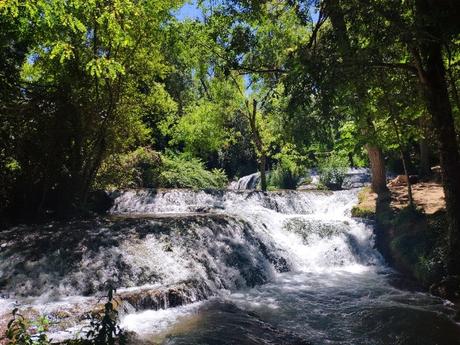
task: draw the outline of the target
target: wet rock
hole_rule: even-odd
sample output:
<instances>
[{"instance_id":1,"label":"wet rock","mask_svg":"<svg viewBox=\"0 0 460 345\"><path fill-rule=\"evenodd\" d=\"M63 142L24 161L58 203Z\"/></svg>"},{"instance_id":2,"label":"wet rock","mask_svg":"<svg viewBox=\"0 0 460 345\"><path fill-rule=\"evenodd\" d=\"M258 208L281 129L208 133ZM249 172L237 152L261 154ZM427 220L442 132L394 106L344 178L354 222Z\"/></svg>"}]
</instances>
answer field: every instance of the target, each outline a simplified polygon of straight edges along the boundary
<instances>
[{"instance_id":1,"label":"wet rock","mask_svg":"<svg viewBox=\"0 0 460 345\"><path fill-rule=\"evenodd\" d=\"M179 217L129 217L112 220L99 218L94 220L52 224L52 228L46 225L17 228L0 233L0 241L11 244L0 252L0 294L5 295L41 296L93 295L105 290L105 283L110 280L117 287L139 286L156 282L168 284L190 278L193 273L199 281L211 281L215 289L222 287L232 289L261 283L267 280L267 267L272 265L283 271L286 265L271 243L259 238L250 224L230 216L219 214L200 215L190 214ZM197 260L198 252L201 259Z\"/></svg>"},{"instance_id":2,"label":"wet rock","mask_svg":"<svg viewBox=\"0 0 460 345\"><path fill-rule=\"evenodd\" d=\"M192 212L201 213L209 213L212 209L211 207L207 206L199 206L201 207L196 207L191 209Z\"/></svg>"},{"instance_id":3,"label":"wet rock","mask_svg":"<svg viewBox=\"0 0 460 345\"><path fill-rule=\"evenodd\" d=\"M155 289L149 288L126 292L119 293L117 297L123 302L126 302L137 310L153 309L155 310L175 307L191 303L205 299L211 296L212 292L209 287L202 283L194 281L192 281L168 287L157 288Z\"/></svg>"},{"instance_id":4,"label":"wet rock","mask_svg":"<svg viewBox=\"0 0 460 345\"><path fill-rule=\"evenodd\" d=\"M445 278L440 282L431 285L430 290L431 293L445 299L454 300L460 300L460 276L449 276Z\"/></svg>"}]
</instances>

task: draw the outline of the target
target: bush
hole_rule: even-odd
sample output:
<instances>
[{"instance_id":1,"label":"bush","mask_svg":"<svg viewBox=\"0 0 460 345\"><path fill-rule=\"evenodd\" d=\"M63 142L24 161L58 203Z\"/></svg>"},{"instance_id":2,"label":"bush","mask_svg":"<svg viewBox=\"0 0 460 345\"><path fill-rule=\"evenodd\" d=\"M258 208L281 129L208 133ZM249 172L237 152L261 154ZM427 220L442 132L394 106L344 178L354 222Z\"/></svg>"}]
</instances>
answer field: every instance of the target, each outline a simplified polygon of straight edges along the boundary
<instances>
[{"instance_id":1,"label":"bush","mask_svg":"<svg viewBox=\"0 0 460 345\"><path fill-rule=\"evenodd\" d=\"M141 187L154 188L160 187L167 188L191 188L196 189L213 188L217 189L224 188L228 181L226 174L221 169L206 170L202 161L185 154L174 154L169 152L161 154L151 149L142 147L127 154L111 157L104 162L98 174L97 181L95 185L95 189L103 189L108 190L130 188L143 188Z\"/></svg>"},{"instance_id":2,"label":"bush","mask_svg":"<svg viewBox=\"0 0 460 345\"><path fill-rule=\"evenodd\" d=\"M329 189L334 190L341 189L342 185L348 169L348 162L347 158L333 153L325 159L321 159L318 163L318 171L320 183L325 186Z\"/></svg>"},{"instance_id":3,"label":"bush","mask_svg":"<svg viewBox=\"0 0 460 345\"><path fill-rule=\"evenodd\" d=\"M269 189L296 189L301 177L300 173L296 172L293 172L289 169L284 167L280 164L277 164L274 169L271 170L269 176L268 181Z\"/></svg>"},{"instance_id":4,"label":"bush","mask_svg":"<svg viewBox=\"0 0 460 345\"><path fill-rule=\"evenodd\" d=\"M13 319L9 321L5 335L8 340L7 345L49 345L51 344L46 335L47 327L49 323L47 319L42 317L36 322L31 322L18 312L17 308L12 311Z\"/></svg>"},{"instance_id":5,"label":"bush","mask_svg":"<svg viewBox=\"0 0 460 345\"><path fill-rule=\"evenodd\" d=\"M95 189L113 189L126 188L149 187L156 187L158 183L161 165L161 157L159 153L149 148L141 147L133 151L125 154L112 156L105 160L99 170L96 180Z\"/></svg>"},{"instance_id":6,"label":"bush","mask_svg":"<svg viewBox=\"0 0 460 345\"><path fill-rule=\"evenodd\" d=\"M90 316L90 324L86 334L86 338L68 340L61 344L66 345L126 345L126 333L118 326L118 312L116 308L117 304L113 296L115 290L110 287L108 291L107 300L104 306L104 311L100 313L96 313ZM13 319L9 321L6 332L6 337L8 340L7 345L51 345L52 341L47 336L48 327L49 321L44 317L40 317L37 322L32 322L26 319L25 317L18 313L18 309L14 309L12 313Z\"/></svg>"},{"instance_id":7,"label":"bush","mask_svg":"<svg viewBox=\"0 0 460 345\"><path fill-rule=\"evenodd\" d=\"M172 154L170 153L163 156L162 163L163 163L159 177L159 183L161 187L170 188L181 188L204 189L208 188L217 189L225 188L228 182L228 179L224 171L220 169L206 170L201 160L182 154L183 155Z\"/></svg>"}]
</instances>

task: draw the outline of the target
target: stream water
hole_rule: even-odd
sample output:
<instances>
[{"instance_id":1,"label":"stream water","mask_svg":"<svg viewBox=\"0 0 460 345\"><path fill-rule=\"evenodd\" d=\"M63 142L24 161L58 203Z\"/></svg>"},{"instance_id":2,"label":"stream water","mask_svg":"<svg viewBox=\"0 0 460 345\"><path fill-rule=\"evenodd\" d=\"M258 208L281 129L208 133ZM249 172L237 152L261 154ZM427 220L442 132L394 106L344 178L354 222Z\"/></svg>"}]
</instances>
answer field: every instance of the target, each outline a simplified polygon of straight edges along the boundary
<instances>
[{"instance_id":1,"label":"stream water","mask_svg":"<svg viewBox=\"0 0 460 345\"><path fill-rule=\"evenodd\" d=\"M153 197L145 192L125 194L118 199L114 212L188 212L205 207L210 211L232 215L249 223L252 232L274 246L273 250L286 259L286 268L272 271L266 283L223 293L207 302L158 312L146 311L126 316L123 320L123 326L157 342L168 344L412 344L460 344L459 327L451 321L453 310L441 300L420 292L401 290L394 286L398 276L385 265L381 256L374 248L372 226L351 218L350 211L356 200L356 191L345 191L330 193L308 193L288 192L265 195L259 192L213 195L192 193L179 197L166 194Z\"/></svg>"},{"instance_id":2,"label":"stream water","mask_svg":"<svg viewBox=\"0 0 460 345\"><path fill-rule=\"evenodd\" d=\"M374 246L372 225L350 217L350 210L357 200L357 190L330 192L276 192L240 191L139 190L120 193L116 196L111 219L94 222L52 225L38 231L18 227L1 235L0 268L0 308L15 301L48 312L55 306L70 308L102 291L106 279L114 279L125 301L121 321L122 328L136 334L135 344L297 344L389 344L440 345L460 344L460 327L452 320L455 310L449 303L425 293L398 288L400 277L388 268ZM19 234L21 241L14 239L12 234Z\"/></svg>"}]
</instances>

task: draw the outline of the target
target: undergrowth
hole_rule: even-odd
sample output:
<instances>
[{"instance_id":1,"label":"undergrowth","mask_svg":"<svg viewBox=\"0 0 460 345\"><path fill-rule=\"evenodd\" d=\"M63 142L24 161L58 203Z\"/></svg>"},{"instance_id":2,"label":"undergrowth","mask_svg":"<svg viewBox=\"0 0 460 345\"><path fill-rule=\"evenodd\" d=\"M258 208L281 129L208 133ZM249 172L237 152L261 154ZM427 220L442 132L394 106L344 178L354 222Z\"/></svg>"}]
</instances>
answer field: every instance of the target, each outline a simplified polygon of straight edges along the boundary
<instances>
[{"instance_id":1,"label":"undergrowth","mask_svg":"<svg viewBox=\"0 0 460 345\"><path fill-rule=\"evenodd\" d=\"M101 313L91 313L89 316L89 325L83 328L82 332L86 337L68 340L61 343L63 345L126 345L126 333L118 326L118 319L117 302L114 298L115 289L109 288L107 296L107 300ZM7 340L7 345L50 345L54 342L48 338L47 333L49 329L49 320L45 317L41 316L37 321L32 321L20 314L17 308L12 311L13 318L9 321L5 335Z\"/></svg>"}]
</instances>

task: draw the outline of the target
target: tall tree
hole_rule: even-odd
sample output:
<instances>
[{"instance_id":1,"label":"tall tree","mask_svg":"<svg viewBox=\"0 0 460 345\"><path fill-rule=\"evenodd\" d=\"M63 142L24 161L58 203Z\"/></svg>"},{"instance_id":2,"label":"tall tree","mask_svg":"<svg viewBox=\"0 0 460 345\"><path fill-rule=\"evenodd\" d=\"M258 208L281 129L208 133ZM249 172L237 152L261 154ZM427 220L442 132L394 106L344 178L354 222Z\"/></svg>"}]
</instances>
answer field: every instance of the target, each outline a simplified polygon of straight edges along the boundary
<instances>
[{"instance_id":1,"label":"tall tree","mask_svg":"<svg viewBox=\"0 0 460 345\"><path fill-rule=\"evenodd\" d=\"M434 125L439 144L443 182L449 225L449 234L450 260L448 264L448 272L455 274L460 274L460 181L459 177L460 169L460 154L448 90L445 64L443 56L443 47L452 40L460 38L460 11L456 2L447 0L438 2L429 0L415 0L415 26L417 30L417 41L409 45L417 70L418 77L423 90L423 95Z\"/></svg>"},{"instance_id":2,"label":"tall tree","mask_svg":"<svg viewBox=\"0 0 460 345\"><path fill-rule=\"evenodd\" d=\"M371 167L372 183L373 192L380 193L387 191L386 180L385 163L382 151L376 142L372 140L376 135L374 125L371 117L366 108L368 100L366 85L358 81L354 86L358 97L356 106L359 107L359 115L363 117L365 121L359 121L362 123L361 130L365 138L369 138L366 147ZM339 0L325 0L325 11L331 22L338 48L343 58L344 65L350 65L355 50L352 46L350 41L342 7ZM354 69L350 69L351 73L355 73Z\"/></svg>"},{"instance_id":3,"label":"tall tree","mask_svg":"<svg viewBox=\"0 0 460 345\"><path fill-rule=\"evenodd\" d=\"M445 64L447 52L457 45L460 30L458 23L460 18L458 4L454 1L415 0L396 4L390 1L372 1L368 2L354 1L347 3L349 28L353 30L353 37L358 42L362 42L362 47L349 63L369 69L395 69L412 73L417 78L422 91L422 98L425 103L437 136L440 154L444 189L449 223L450 255L449 271L454 274L460 273L460 199L460 182L457 177L460 167L460 159L451 102L449 96Z\"/></svg>"},{"instance_id":4,"label":"tall tree","mask_svg":"<svg viewBox=\"0 0 460 345\"><path fill-rule=\"evenodd\" d=\"M84 205L98 169L105 158L112 153L122 151L147 136L148 132L142 121L143 114L162 98L168 97L161 82L169 71L161 50L161 41L166 24L171 18L170 10L183 3L179 1L145 1L139 4L129 1L9 1L1 3L0 13L1 19L13 17L33 28L33 35L25 49L27 58L20 68L21 105L15 109L15 116L19 119L15 130L17 134L13 140L14 158L19 167L14 194L16 208L32 215L43 214L47 210L63 214L70 209L78 208Z\"/></svg>"}]
</instances>

